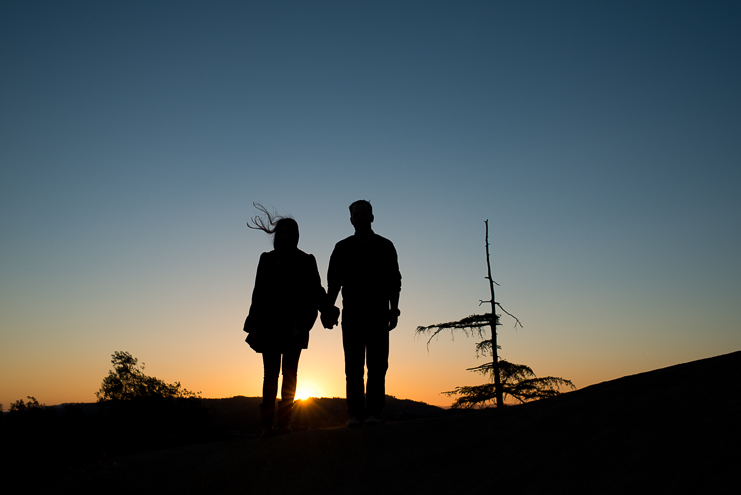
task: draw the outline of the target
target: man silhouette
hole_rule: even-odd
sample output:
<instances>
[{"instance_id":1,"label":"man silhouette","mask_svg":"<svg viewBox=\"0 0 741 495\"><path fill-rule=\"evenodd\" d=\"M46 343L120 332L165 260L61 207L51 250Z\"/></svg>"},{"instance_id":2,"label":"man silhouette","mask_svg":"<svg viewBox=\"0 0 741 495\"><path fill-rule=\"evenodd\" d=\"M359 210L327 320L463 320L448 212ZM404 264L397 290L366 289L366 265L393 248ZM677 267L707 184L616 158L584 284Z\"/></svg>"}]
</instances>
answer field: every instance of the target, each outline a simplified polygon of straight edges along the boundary
<instances>
[{"instance_id":1,"label":"man silhouette","mask_svg":"<svg viewBox=\"0 0 741 495\"><path fill-rule=\"evenodd\" d=\"M345 362L346 392L349 417L348 426L361 426L364 419L367 424L379 424L385 402L385 378L388 367L389 345L389 332L396 327L400 313L398 306L401 283L397 254L392 242L374 233L370 226L374 219L371 204L364 199L350 204L350 220L355 230L355 234L337 243L330 259L327 278L328 286L328 305L333 305L341 289L343 301L342 322L342 333ZM326 327L331 328L333 322L329 314L322 319ZM367 388L364 383L364 369L367 365L368 371Z\"/></svg>"}]
</instances>

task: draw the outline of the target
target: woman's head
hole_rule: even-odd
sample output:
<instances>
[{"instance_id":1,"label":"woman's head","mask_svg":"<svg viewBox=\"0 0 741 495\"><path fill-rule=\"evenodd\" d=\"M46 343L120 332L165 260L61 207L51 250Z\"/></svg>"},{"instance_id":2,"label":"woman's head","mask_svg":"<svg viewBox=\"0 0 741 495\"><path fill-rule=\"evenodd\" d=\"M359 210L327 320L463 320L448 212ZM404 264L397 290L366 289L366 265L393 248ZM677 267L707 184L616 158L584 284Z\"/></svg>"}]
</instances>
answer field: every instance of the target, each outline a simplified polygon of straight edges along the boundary
<instances>
[{"instance_id":1,"label":"woman's head","mask_svg":"<svg viewBox=\"0 0 741 495\"><path fill-rule=\"evenodd\" d=\"M273 235L273 247L280 250L294 248L298 247L299 235L299 229L298 224L293 218L280 216L276 214L272 214L264 207L258 203L252 203L256 208L262 212L262 215L257 215L247 222L248 227L254 229L261 230L269 234Z\"/></svg>"},{"instance_id":2,"label":"woman's head","mask_svg":"<svg viewBox=\"0 0 741 495\"><path fill-rule=\"evenodd\" d=\"M281 218L275 223L273 243L275 249L295 248L298 246L299 236L299 230L298 223L292 218Z\"/></svg>"}]
</instances>

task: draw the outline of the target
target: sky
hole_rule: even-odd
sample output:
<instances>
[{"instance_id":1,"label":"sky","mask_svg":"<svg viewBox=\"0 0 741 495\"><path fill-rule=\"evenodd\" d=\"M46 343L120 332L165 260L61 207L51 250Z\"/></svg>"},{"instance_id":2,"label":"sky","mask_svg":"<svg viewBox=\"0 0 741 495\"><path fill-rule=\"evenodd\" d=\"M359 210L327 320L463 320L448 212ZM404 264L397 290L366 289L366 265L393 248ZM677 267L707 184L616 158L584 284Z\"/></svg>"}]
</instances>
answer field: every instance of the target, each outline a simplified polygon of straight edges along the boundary
<instances>
[{"instance_id":1,"label":"sky","mask_svg":"<svg viewBox=\"0 0 741 495\"><path fill-rule=\"evenodd\" d=\"M440 393L486 380L468 369L484 362L475 354L476 339L446 334L430 342L414 333L417 326L452 321L486 310L485 220L489 220L491 261L497 301L524 324L520 329L505 315L498 333L502 359L530 366L537 375L566 377L579 387L741 349L741 4L734 1L467 1L264 1L59 2L3 1L0 7L0 402L5 406L31 395L42 403L93 402L115 351L128 351L146 365L145 372L210 398L261 395L262 361L245 343L243 329L260 254L271 249L270 237L245 227L257 202L299 221L301 249L315 255L323 282L334 243L352 234L348 206L357 198L372 201L375 231L395 243L403 279L399 326L392 332L387 394L448 407L454 399ZM299 364L299 391L318 397L345 397L341 331L323 329L318 322Z\"/></svg>"}]
</instances>

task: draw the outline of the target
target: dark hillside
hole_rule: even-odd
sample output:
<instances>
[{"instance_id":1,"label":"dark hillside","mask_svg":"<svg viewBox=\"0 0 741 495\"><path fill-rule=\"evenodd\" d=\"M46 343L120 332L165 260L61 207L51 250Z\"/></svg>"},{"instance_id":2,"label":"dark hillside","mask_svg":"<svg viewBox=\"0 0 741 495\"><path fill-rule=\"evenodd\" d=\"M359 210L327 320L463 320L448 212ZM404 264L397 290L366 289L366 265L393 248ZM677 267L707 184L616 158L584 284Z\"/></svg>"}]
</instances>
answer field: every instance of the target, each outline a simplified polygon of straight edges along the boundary
<instances>
[{"instance_id":1,"label":"dark hillside","mask_svg":"<svg viewBox=\"0 0 741 495\"><path fill-rule=\"evenodd\" d=\"M209 412L213 429L233 435L244 436L257 436L261 430L259 408L262 398L238 396L224 399L203 399L202 403ZM294 408L292 426L295 431L303 431L344 425L347 419L345 398L312 398L307 400L297 402ZM444 409L419 402L387 396L384 418L390 421L401 421L443 414Z\"/></svg>"},{"instance_id":2,"label":"dark hillside","mask_svg":"<svg viewBox=\"0 0 741 495\"><path fill-rule=\"evenodd\" d=\"M609 381L551 399L514 407L437 416L358 429L340 427L307 431L268 439L246 438L135 455L70 477L59 487L64 491L101 491L105 493L322 493L326 494L437 493L512 493L535 494L570 493L736 493L741 477L738 473L741 407L738 384L741 380L741 351L730 354Z\"/></svg>"}]
</instances>

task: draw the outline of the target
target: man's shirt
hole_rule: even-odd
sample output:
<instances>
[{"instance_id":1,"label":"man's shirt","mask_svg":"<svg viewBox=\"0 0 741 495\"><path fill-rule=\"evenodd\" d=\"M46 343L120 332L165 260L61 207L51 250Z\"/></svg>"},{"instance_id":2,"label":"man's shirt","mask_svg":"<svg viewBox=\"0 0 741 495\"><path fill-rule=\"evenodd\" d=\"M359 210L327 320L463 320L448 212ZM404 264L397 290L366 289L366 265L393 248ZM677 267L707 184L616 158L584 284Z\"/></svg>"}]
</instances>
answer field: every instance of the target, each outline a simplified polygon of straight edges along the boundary
<instances>
[{"instance_id":1,"label":"man's shirt","mask_svg":"<svg viewBox=\"0 0 741 495\"><path fill-rule=\"evenodd\" d=\"M401 275L399 270L397 254L392 242L371 231L367 234L353 235L337 243L330 258L327 279L330 290L341 288L343 300L343 320L370 317L387 317L391 298L401 291Z\"/></svg>"}]
</instances>

